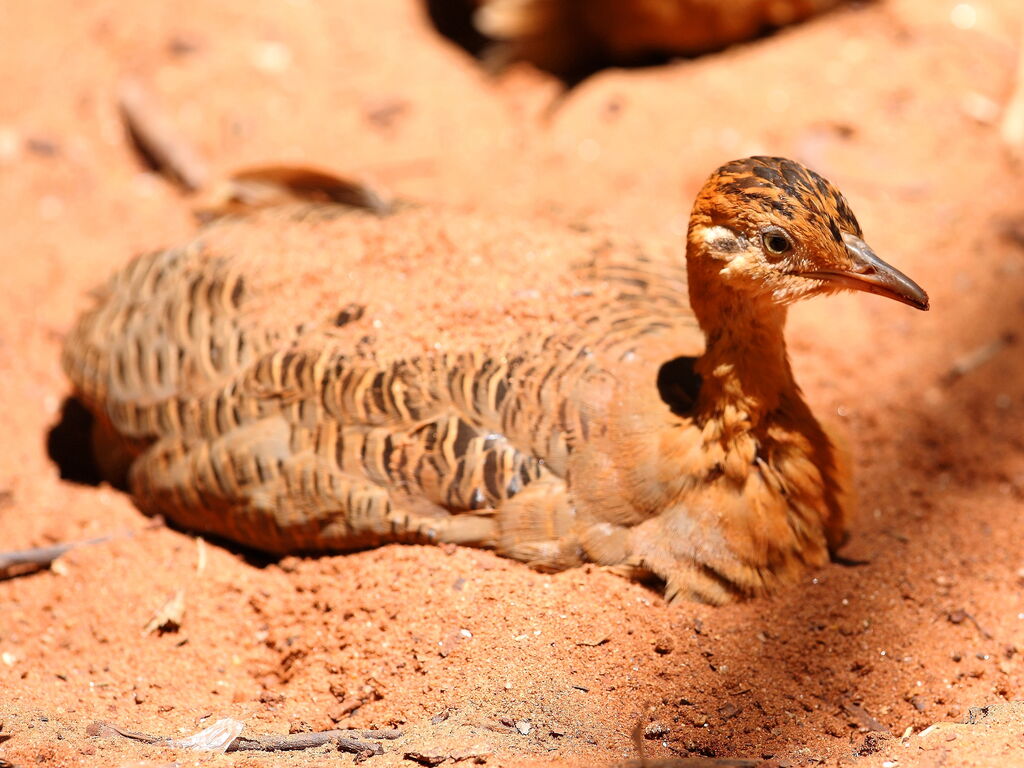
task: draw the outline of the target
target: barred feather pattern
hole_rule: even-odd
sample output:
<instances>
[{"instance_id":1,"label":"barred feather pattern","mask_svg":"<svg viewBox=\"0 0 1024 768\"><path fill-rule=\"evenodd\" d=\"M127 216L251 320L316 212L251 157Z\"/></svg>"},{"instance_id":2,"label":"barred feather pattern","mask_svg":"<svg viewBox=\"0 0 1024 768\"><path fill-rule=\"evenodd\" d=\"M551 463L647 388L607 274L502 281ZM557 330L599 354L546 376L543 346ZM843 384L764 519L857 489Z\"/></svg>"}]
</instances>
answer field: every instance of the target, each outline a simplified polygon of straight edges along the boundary
<instances>
[{"instance_id":1,"label":"barred feather pattern","mask_svg":"<svg viewBox=\"0 0 1024 768\"><path fill-rule=\"evenodd\" d=\"M578 543L571 540L575 511L565 487L568 456L588 427L574 397L582 381L602 374L593 361L629 356L639 340L677 329L664 318L676 315L693 337L696 329L685 305L685 271L682 265L658 264L640 257L624 263L595 260L576 269L579 282L617 285L614 304L590 306L560 335L529 333L498 347L412 356L378 365L371 352L350 349L336 333L365 309L349 303L328 328L319 322L296 325L250 312L246 255L211 254L200 239L186 246L139 255L98 291L96 308L85 314L66 342L63 362L80 398L98 415L97 451L124 454L117 466L129 467L127 481L139 507L182 525L275 553L359 549L387 542L451 541L492 547L542 568L562 568L582 561ZM295 223L324 213L319 206L304 206L277 213Z\"/></svg>"},{"instance_id":2,"label":"barred feather pattern","mask_svg":"<svg viewBox=\"0 0 1024 768\"><path fill-rule=\"evenodd\" d=\"M240 213L232 208L184 246L142 254L107 281L66 339L63 362L76 394L95 415L94 444L104 472L127 485L141 510L272 553L354 550L392 542L450 542L491 548L541 569L557 570L589 561L632 575L652 574L666 581L666 595L719 603L773 591L826 561L844 539L848 502L845 466L796 386L783 338L788 304L858 284L925 309L928 299L920 287L870 254L857 221L839 191L817 174L785 158L754 157L729 163L711 175L693 205L684 261L678 246L643 245L612 233L402 204L394 207L291 203ZM784 252L765 252L765 234L784 239Z\"/></svg>"}]
</instances>

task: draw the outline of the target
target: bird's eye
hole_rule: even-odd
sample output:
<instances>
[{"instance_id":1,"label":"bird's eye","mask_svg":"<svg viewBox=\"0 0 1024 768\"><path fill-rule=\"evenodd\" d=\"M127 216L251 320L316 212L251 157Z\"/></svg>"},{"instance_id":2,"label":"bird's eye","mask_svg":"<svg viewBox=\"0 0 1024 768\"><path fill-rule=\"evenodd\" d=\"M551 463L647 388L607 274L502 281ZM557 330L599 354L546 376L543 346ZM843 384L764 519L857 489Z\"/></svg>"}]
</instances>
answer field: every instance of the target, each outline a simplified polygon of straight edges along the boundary
<instances>
[{"instance_id":1,"label":"bird's eye","mask_svg":"<svg viewBox=\"0 0 1024 768\"><path fill-rule=\"evenodd\" d=\"M766 249L771 253L776 255L780 255L792 250L793 246L787 234L780 229L776 228L772 228L763 232L762 237L763 243Z\"/></svg>"}]
</instances>

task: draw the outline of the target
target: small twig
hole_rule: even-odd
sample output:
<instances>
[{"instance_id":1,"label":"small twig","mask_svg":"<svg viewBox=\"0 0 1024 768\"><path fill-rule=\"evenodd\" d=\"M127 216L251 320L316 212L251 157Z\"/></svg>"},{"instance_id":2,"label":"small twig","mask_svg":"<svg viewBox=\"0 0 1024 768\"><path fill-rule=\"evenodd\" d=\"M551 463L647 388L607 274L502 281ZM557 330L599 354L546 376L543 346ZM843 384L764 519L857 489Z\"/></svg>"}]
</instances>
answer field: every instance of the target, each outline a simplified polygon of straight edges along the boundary
<instances>
[{"instance_id":1,"label":"small twig","mask_svg":"<svg viewBox=\"0 0 1024 768\"><path fill-rule=\"evenodd\" d=\"M58 558L73 548L103 543L113 538L113 536L105 536L77 542L70 542L51 546L18 551L0 553L0 580L28 574L50 566Z\"/></svg>"},{"instance_id":2,"label":"small twig","mask_svg":"<svg viewBox=\"0 0 1024 768\"><path fill-rule=\"evenodd\" d=\"M254 738L239 737L227 748L227 752L240 751L284 751L301 750L318 747L330 743L336 744L339 750L359 754L367 753L376 755L383 754L383 748L378 744L353 738L348 731L332 730L323 732L307 733L299 733L280 736L273 735Z\"/></svg>"},{"instance_id":3,"label":"small twig","mask_svg":"<svg viewBox=\"0 0 1024 768\"><path fill-rule=\"evenodd\" d=\"M889 529L884 529L882 533L891 537L897 541L901 543L905 544L909 543L911 539L906 535L900 532Z\"/></svg>"},{"instance_id":4,"label":"small twig","mask_svg":"<svg viewBox=\"0 0 1024 768\"><path fill-rule=\"evenodd\" d=\"M378 744L374 744L358 739L369 739L392 740L401 738L402 732L395 729L376 730L337 729L323 732L290 734L285 736L273 735L251 738L239 737L226 751L277 751L298 750L317 747L329 743L335 743L341 751L359 753L383 754L383 748Z\"/></svg>"},{"instance_id":5,"label":"small twig","mask_svg":"<svg viewBox=\"0 0 1024 768\"><path fill-rule=\"evenodd\" d=\"M959 625L965 620L969 620L984 639L989 640L994 639L992 634L979 624L977 620L973 615L962 609L958 609L948 613L948 618L951 623Z\"/></svg>"},{"instance_id":6,"label":"small twig","mask_svg":"<svg viewBox=\"0 0 1024 768\"><path fill-rule=\"evenodd\" d=\"M381 745L360 739L394 740L402 737L402 732L394 729L378 730L351 730L345 729L320 732L260 736L251 738L237 737L225 751L285 751L309 749L333 743L342 751L360 754L369 754L378 755L384 753ZM88 726L87 735L97 737L112 738L117 736L144 743L157 744L167 742L167 738L124 729L104 721L96 721Z\"/></svg>"},{"instance_id":7,"label":"small twig","mask_svg":"<svg viewBox=\"0 0 1024 768\"><path fill-rule=\"evenodd\" d=\"M162 737L157 737L149 734L122 729L110 723L103 721L95 721L86 728L87 735L93 737L111 738L116 736L120 736L128 739L145 743L152 743L163 741Z\"/></svg>"},{"instance_id":8,"label":"small twig","mask_svg":"<svg viewBox=\"0 0 1024 768\"><path fill-rule=\"evenodd\" d=\"M204 186L208 175L206 165L192 146L186 142L167 117L157 106L139 81L127 78L118 89L118 104L128 131L148 164L187 191L193 192Z\"/></svg>"},{"instance_id":9,"label":"small twig","mask_svg":"<svg viewBox=\"0 0 1024 768\"><path fill-rule=\"evenodd\" d=\"M338 731L358 738L388 740L396 740L400 738L404 735L402 731L397 729L382 729L378 730L372 729L343 729Z\"/></svg>"},{"instance_id":10,"label":"small twig","mask_svg":"<svg viewBox=\"0 0 1024 768\"><path fill-rule=\"evenodd\" d=\"M872 716L861 706L849 700L844 700L840 705L844 712L858 723L862 727L869 731L887 733L891 731L883 724Z\"/></svg>"},{"instance_id":11,"label":"small twig","mask_svg":"<svg viewBox=\"0 0 1024 768\"><path fill-rule=\"evenodd\" d=\"M957 358L942 377L942 383L949 385L988 362L1004 349L1017 341L1014 333L1005 333L999 337Z\"/></svg>"},{"instance_id":12,"label":"small twig","mask_svg":"<svg viewBox=\"0 0 1024 768\"><path fill-rule=\"evenodd\" d=\"M196 538L197 552L196 575L202 575L205 569L207 562L207 553L205 541L203 537L200 536Z\"/></svg>"}]
</instances>

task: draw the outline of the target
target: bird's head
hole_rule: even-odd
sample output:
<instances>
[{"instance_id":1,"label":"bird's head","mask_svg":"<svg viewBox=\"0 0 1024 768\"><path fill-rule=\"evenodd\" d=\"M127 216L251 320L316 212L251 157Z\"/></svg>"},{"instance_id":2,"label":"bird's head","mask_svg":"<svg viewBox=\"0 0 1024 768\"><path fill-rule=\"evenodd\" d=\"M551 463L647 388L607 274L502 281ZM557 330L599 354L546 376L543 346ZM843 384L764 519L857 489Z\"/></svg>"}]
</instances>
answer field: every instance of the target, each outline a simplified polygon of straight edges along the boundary
<instances>
[{"instance_id":1,"label":"bird's head","mask_svg":"<svg viewBox=\"0 0 1024 768\"><path fill-rule=\"evenodd\" d=\"M861 228L843 195L823 177L792 160L772 157L752 157L728 163L713 173L696 199L689 227L687 257L692 280L695 273L729 288L744 299L765 300L783 306L809 296L833 293L844 289L864 291L891 298L922 310L928 310L928 295L915 282L876 256L862 238ZM691 285L691 298L704 286Z\"/></svg>"}]
</instances>

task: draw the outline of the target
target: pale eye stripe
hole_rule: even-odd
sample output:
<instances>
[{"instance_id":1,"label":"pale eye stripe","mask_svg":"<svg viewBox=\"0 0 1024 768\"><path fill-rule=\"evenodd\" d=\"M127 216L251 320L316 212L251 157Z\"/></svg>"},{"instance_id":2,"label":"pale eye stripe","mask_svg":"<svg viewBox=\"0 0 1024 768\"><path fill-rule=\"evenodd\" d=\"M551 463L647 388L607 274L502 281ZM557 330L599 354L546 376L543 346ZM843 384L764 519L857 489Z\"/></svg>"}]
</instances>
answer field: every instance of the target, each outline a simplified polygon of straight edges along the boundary
<instances>
[{"instance_id":1,"label":"pale eye stripe","mask_svg":"<svg viewBox=\"0 0 1024 768\"><path fill-rule=\"evenodd\" d=\"M722 252L736 252L742 250L745 244L745 239L732 230L722 226L713 226L705 229L703 235L704 242L714 250Z\"/></svg>"},{"instance_id":2,"label":"pale eye stripe","mask_svg":"<svg viewBox=\"0 0 1024 768\"><path fill-rule=\"evenodd\" d=\"M725 227L716 225L704 229L704 240L707 244L719 240L736 240L736 234L731 230Z\"/></svg>"}]
</instances>

